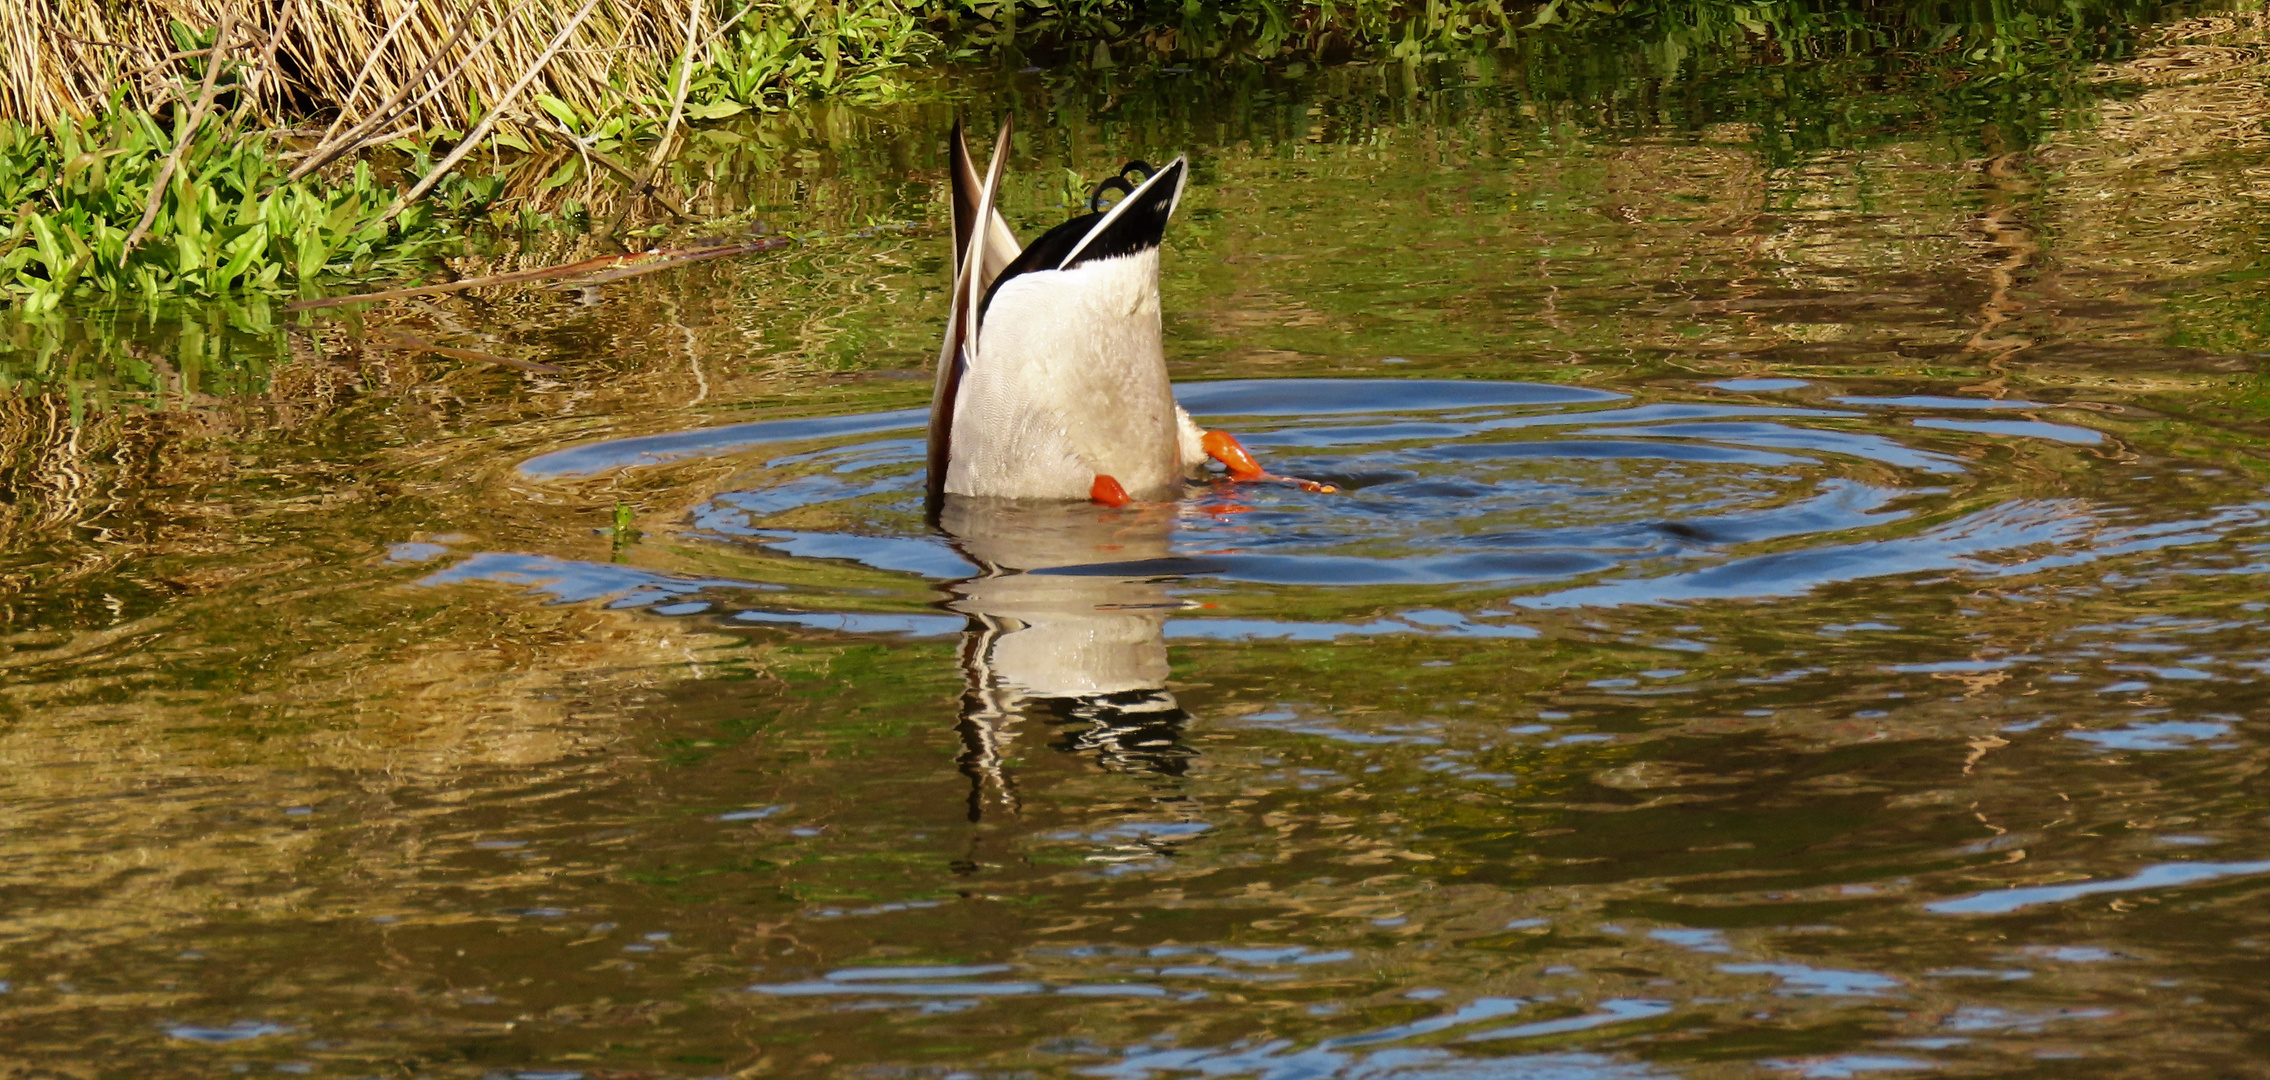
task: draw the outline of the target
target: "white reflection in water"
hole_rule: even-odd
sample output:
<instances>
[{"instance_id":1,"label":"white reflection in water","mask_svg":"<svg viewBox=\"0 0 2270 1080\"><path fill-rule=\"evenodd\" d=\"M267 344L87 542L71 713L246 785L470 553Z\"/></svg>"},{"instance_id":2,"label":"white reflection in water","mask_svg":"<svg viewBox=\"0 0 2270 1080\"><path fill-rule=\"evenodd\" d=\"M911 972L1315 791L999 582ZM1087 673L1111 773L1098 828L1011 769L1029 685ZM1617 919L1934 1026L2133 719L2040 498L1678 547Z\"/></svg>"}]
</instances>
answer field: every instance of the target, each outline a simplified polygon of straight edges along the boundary
<instances>
[{"instance_id":1,"label":"white reflection in water","mask_svg":"<svg viewBox=\"0 0 2270 1080\"><path fill-rule=\"evenodd\" d=\"M959 657L966 687L959 727L965 745L960 767L972 782L969 811L973 821L982 816L987 790L1008 810L1017 808L1017 791L1001 762L1022 721L1066 723L1065 748L1093 755L1107 768L1179 775L1192 752L1181 741L1189 717L1165 688L1169 670L1165 631L1167 613L1183 606L1156 577L1097 574L1044 574L1031 571L1102 564L1141 563L1167 556L1175 517L1171 508L1143 508L1129 514L1082 504L1052 504L952 497L943 505L938 524L981 573L950 585L950 608L969 617Z\"/></svg>"}]
</instances>

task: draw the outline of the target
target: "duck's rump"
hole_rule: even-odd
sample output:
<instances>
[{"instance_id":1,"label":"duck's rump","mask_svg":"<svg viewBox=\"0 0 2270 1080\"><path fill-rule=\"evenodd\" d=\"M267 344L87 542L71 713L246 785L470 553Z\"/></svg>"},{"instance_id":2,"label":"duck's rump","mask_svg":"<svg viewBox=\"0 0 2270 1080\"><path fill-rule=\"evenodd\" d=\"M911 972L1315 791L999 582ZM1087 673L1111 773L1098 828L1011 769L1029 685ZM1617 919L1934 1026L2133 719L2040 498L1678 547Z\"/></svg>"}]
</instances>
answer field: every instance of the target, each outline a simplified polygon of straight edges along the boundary
<instances>
[{"instance_id":1,"label":"duck's rump","mask_svg":"<svg viewBox=\"0 0 2270 1080\"><path fill-rule=\"evenodd\" d=\"M1165 368L1156 285L1158 252L1154 249L1059 270L1030 272L1005 280L989 300L976 348L954 403L953 432L945 489L954 494L1016 498L1085 499L1097 476L1112 476L1136 499L1172 498L1185 472L1185 434Z\"/></svg>"}]
</instances>

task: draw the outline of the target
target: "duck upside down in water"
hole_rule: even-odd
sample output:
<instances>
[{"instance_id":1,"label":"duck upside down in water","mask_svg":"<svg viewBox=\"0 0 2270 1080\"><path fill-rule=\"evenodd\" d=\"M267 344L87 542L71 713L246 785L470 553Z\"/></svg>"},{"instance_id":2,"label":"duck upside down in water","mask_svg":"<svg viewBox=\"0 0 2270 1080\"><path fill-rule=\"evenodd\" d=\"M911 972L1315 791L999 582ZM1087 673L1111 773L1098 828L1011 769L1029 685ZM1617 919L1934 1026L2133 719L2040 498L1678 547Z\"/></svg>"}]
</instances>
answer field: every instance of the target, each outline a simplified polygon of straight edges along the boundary
<instances>
[{"instance_id":1,"label":"duck upside down in water","mask_svg":"<svg viewBox=\"0 0 2270 1080\"><path fill-rule=\"evenodd\" d=\"M935 509L946 494L1021 499L1088 499L1111 506L1174 498L1184 480L1201 476L1209 459L1222 462L1233 480L1282 480L1320 491L1328 486L1269 475L1229 433L1202 430L1175 402L1164 359L1158 286L1160 242L1187 180L1187 162L1181 156L1156 171L1136 161L1097 188L1087 213L1057 226L1022 249L995 205L1011 134L1005 119L982 179L973 167L959 122L950 143L955 258L954 293L937 371L929 433L928 499ZM1103 192L1117 188L1124 196L1105 210Z\"/></svg>"}]
</instances>

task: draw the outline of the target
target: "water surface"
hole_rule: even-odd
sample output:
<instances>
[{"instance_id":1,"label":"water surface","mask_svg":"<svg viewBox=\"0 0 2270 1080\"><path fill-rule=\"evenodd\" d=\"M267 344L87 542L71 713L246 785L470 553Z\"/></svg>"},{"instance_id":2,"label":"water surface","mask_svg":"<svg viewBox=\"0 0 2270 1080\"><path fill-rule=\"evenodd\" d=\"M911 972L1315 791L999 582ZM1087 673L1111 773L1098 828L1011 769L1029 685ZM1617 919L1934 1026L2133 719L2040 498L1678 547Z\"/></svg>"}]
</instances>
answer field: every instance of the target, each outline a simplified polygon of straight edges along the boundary
<instances>
[{"instance_id":1,"label":"water surface","mask_svg":"<svg viewBox=\"0 0 2270 1080\"><path fill-rule=\"evenodd\" d=\"M15 1060L58 1075L1108 1077L2262 1076L2270 1072L2270 806L2265 805L2270 529L2260 108L2270 62L2256 17L2162 13L2028 72L1952 82L1926 51L1866 46L1781 59L1751 43L1432 65L978 77L970 107L1019 110L1011 216L1029 237L1122 159L1191 153L1195 176L1166 254L1168 348L1185 403L1284 470L1346 489L1203 485L1179 502L1114 510L957 502L923 520L919 429L944 296L937 105L824 106L749 129L777 167L720 181L713 200L807 237L789 251L577 291L476 294L288 325L231 309L9 323L0 694L7 813L0 820L0 1028ZM389 350L380 326L564 368L554 375Z\"/></svg>"}]
</instances>

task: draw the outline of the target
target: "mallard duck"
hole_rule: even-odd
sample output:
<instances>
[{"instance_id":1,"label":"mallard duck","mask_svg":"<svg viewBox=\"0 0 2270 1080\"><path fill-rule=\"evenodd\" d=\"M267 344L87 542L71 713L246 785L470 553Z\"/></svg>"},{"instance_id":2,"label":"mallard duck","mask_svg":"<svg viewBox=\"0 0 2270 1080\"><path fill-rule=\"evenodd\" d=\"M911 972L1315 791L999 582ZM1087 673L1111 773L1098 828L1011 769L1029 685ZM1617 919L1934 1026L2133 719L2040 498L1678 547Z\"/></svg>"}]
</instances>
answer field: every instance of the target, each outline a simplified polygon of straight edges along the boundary
<instances>
[{"instance_id":1,"label":"mallard duck","mask_svg":"<svg viewBox=\"0 0 2270 1080\"><path fill-rule=\"evenodd\" d=\"M946 495L1088 501L1114 506L1175 498L1185 480L1202 476L1209 459L1222 462L1233 480L1276 480L1229 433L1203 430L1176 403L1165 365L1159 302L1159 246L1188 177L1182 156L1155 170L1135 161L1098 187L1085 214L1062 223L1023 248L995 206L1012 130L1004 120L982 179L973 166L959 122L950 141L955 263L953 295L936 377L928 443L928 495L934 509ZM1124 194L1106 209L1101 196L1114 188Z\"/></svg>"}]
</instances>

